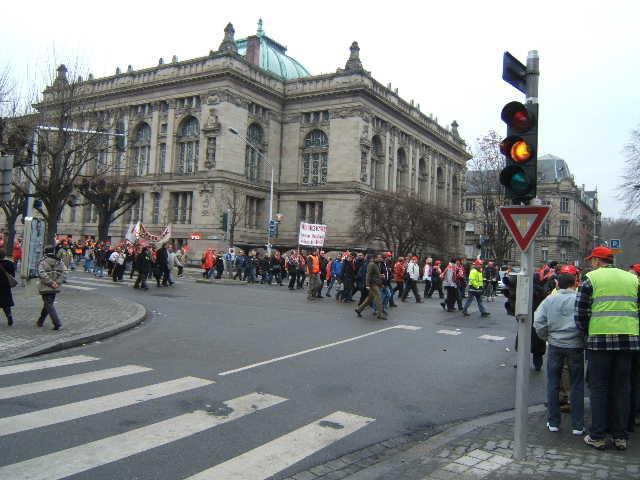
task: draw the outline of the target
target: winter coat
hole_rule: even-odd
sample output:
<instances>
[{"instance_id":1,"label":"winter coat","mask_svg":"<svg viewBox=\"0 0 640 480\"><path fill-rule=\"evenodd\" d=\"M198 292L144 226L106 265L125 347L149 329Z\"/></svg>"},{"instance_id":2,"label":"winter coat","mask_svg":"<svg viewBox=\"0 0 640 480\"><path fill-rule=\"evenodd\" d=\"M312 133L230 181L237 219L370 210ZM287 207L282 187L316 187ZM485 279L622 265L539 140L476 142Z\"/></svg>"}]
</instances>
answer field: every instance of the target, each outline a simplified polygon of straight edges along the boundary
<instances>
[{"instance_id":1,"label":"winter coat","mask_svg":"<svg viewBox=\"0 0 640 480\"><path fill-rule=\"evenodd\" d=\"M66 269L62 261L54 255L47 255L41 259L38 265L38 273L40 280L39 290L40 294L56 293L60 292L60 287L65 278ZM58 285L55 289L52 285L54 282Z\"/></svg>"},{"instance_id":2,"label":"winter coat","mask_svg":"<svg viewBox=\"0 0 640 480\"><path fill-rule=\"evenodd\" d=\"M149 252L141 252L136 256L135 261L135 270L142 274L146 274L150 272L152 267L152 260L151 256Z\"/></svg>"},{"instance_id":3,"label":"winter coat","mask_svg":"<svg viewBox=\"0 0 640 480\"><path fill-rule=\"evenodd\" d=\"M380 269L377 263L373 261L369 261L367 264L366 273L366 286L382 286L383 281L380 273Z\"/></svg>"},{"instance_id":4,"label":"winter coat","mask_svg":"<svg viewBox=\"0 0 640 480\"><path fill-rule=\"evenodd\" d=\"M576 325L574 320L576 291L567 289L559 289L557 294L546 297L544 301L539 305L534 314L534 327L540 339L547 340L550 345L561 348L584 348L584 339L583 335Z\"/></svg>"},{"instance_id":5,"label":"winter coat","mask_svg":"<svg viewBox=\"0 0 640 480\"><path fill-rule=\"evenodd\" d=\"M0 270L0 307L10 307L14 306L11 289L9 285L8 279L6 275ZM15 264L10 260L6 258L0 260L0 263L6 272L11 276L15 277Z\"/></svg>"},{"instance_id":6,"label":"winter coat","mask_svg":"<svg viewBox=\"0 0 640 480\"><path fill-rule=\"evenodd\" d=\"M456 287L455 278L455 265L450 263L447 266L441 276L443 280L443 287Z\"/></svg>"},{"instance_id":7,"label":"winter coat","mask_svg":"<svg viewBox=\"0 0 640 480\"><path fill-rule=\"evenodd\" d=\"M406 272L408 273L410 279L414 281L418 281L420 277L420 269L418 264L412 261L410 261L407 266Z\"/></svg>"}]
</instances>

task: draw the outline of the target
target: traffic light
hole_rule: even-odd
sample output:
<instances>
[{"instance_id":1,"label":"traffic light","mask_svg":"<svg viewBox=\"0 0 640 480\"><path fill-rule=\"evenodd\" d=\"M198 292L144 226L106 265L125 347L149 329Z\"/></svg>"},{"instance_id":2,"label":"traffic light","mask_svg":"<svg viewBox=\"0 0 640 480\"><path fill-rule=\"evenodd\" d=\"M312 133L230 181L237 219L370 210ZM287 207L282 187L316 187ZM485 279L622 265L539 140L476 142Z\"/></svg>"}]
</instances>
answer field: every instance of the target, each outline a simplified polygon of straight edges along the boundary
<instances>
[{"instance_id":1,"label":"traffic light","mask_svg":"<svg viewBox=\"0 0 640 480\"><path fill-rule=\"evenodd\" d=\"M269 225L269 236L272 237L277 237L278 233L278 226L279 222L276 220L270 220Z\"/></svg>"},{"instance_id":2,"label":"traffic light","mask_svg":"<svg viewBox=\"0 0 640 480\"><path fill-rule=\"evenodd\" d=\"M514 204L528 204L530 200L536 197L537 181L538 105L533 103L523 104L514 100L503 107L500 118L507 124L507 137L500 143L500 151L506 158L505 166L500 173L500 181L506 190L506 197L511 199Z\"/></svg>"},{"instance_id":3,"label":"traffic light","mask_svg":"<svg viewBox=\"0 0 640 480\"><path fill-rule=\"evenodd\" d=\"M14 155L7 155L5 156L0 156L0 201L10 202L11 198L13 177Z\"/></svg>"},{"instance_id":4,"label":"traffic light","mask_svg":"<svg viewBox=\"0 0 640 480\"><path fill-rule=\"evenodd\" d=\"M224 213L222 213L220 217L220 222L221 220L220 227L221 229L226 232L228 227L228 213L226 212Z\"/></svg>"}]
</instances>

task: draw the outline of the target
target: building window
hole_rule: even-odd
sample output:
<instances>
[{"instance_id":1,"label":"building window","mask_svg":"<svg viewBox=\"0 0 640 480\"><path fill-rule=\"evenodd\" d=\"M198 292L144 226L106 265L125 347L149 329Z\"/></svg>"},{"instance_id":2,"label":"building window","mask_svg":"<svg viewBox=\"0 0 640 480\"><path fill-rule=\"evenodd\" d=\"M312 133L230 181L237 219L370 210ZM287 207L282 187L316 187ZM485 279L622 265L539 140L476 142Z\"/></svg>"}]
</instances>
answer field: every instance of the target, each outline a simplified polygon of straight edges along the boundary
<instances>
[{"instance_id":1,"label":"building window","mask_svg":"<svg viewBox=\"0 0 640 480\"><path fill-rule=\"evenodd\" d=\"M256 229L266 226L264 219L264 209L265 199L247 196L245 204L245 228Z\"/></svg>"},{"instance_id":2,"label":"building window","mask_svg":"<svg viewBox=\"0 0 640 480\"><path fill-rule=\"evenodd\" d=\"M475 212L476 210L476 203L475 199L470 198L466 198L468 199L465 199L465 211L468 212Z\"/></svg>"},{"instance_id":3,"label":"building window","mask_svg":"<svg viewBox=\"0 0 640 480\"><path fill-rule=\"evenodd\" d=\"M256 123L252 123L247 130L247 139L251 145L247 144L245 150L245 174L248 180L254 182L258 182L260 179L261 161L264 133L262 127Z\"/></svg>"},{"instance_id":4,"label":"building window","mask_svg":"<svg viewBox=\"0 0 640 480\"><path fill-rule=\"evenodd\" d=\"M144 221L143 215L144 211L144 194L141 194L139 197L137 202L131 207L130 212L130 223L135 223L139 221L142 222Z\"/></svg>"},{"instance_id":5,"label":"building window","mask_svg":"<svg viewBox=\"0 0 640 480\"><path fill-rule=\"evenodd\" d=\"M561 220L560 223L559 232L559 236L569 236L569 221L565 220Z\"/></svg>"},{"instance_id":6,"label":"building window","mask_svg":"<svg viewBox=\"0 0 640 480\"><path fill-rule=\"evenodd\" d=\"M176 167L176 174L194 174L197 170L197 165L199 154L199 124L196 118L189 117L184 120L179 128L177 141L178 143L178 161Z\"/></svg>"},{"instance_id":7,"label":"building window","mask_svg":"<svg viewBox=\"0 0 640 480\"><path fill-rule=\"evenodd\" d=\"M131 171L131 175L138 176L142 176L149 173L149 157L151 133L151 129L148 124L142 123L137 128L134 136L134 140L132 146Z\"/></svg>"},{"instance_id":8,"label":"building window","mask_svg":"<svg viewBox=\"0 0 640 480\"><path fill-rule=\"evenodd\" d=\"M550 226L548 221L545 221L541 227L540 234L541 237L549 237L550 235Z\"/></svg>"},{"instance_id":9,"label":"building window","mask_svg":"<svg viewBox=\"0 0 640 480\"><path fill-rule=\"evenodd\" d=\"M329 122L329 113L328 109L323 111L309 112L303 114L303 122L306 124L318 123L323 122Z\"/></svg>"},{"instance_id":10,"label":"building window","mask_svg":"<svg viewBox=\"0 0 640 480\"><path fill-rule=\"evenodd\" d=\"M567 263L568 257L566 248L561 248L560 255L561 259L561 263Z\"/></svg>"},{"instance_id":11,"label":"building window","mask_svg":"<svg viewBox=\"0 0 640 480\"><path fill-rule=\"evenodd\" d=\"M77 211L77 207L78 201L76 196L72 195L69 202L70 206L70 223L75 223L76 221Z\"/></svg>"},{"instance_id":12,"label":"building window","mask_svg":"<svg viewBox=\"0 0 640 480\"><path fill-rule=\"evenodd\" d=\"M328 163L328 137L322 130L314 130L307 135L304 141L302 183L305 185L319 185L327 183Z\"/></svg>"},{"instance_id":13,"label":"building window","mask_svg":"<svg viewBox=\"0 0 640 480\"><path fill-rule=\"evenodd\" d=\"M164 101L160 102L160 111L163 113L167 113L169 109L169 105L168 101Z\"/></svg>"},{"instance_id":14,"label":"building window","mask_svg":"<svg viewBox=\"0 0 640 480\"><path fill-rule=\"evenodd\" d=\"M160 145L159 143L158 164L158 173L161 174L165 173L166 169L166 159L167 147L166 143L161 143Z\"/></svg>"},{"instance_id":15,"label":"building window","mask_svg":"<svg viewBox=\"0 0 640 480\"><path fill-rule=\"evenodd\" d=\"M167 133L167 129L168 129L167 123L162 123L160 126L160 134L166 135L165 134Z\"/></svg>"},{"instance_id":16,"label":"building window","mask_svg":"<svg viewBox=\"0 0 640 480\"><path fill-rule=\"evenodd\" d=\"M298 202L298 217L299 221L308 223L321 224L323 219L323 202Z\"/></svg>"},{"instance_id":17,"label":"building window","mask_svg":"<svg viewBox=\"0 0 640 480\"><path fill-rule=\"evenodd\" d=\"M560 202L560 212L565 213L569 213L569 198L565 197L561 197Z\"/></svg>"},{"instance_id":18,"label":"building window","mask_svg":"<svg viewBox=\"0 0 640 480\"><path fill-rule=\"evenodd\" d=\"M87 223L97 223L98 217L98 212L96 207L92 204L89 204L84 206L84 222Z\"/></svg>"},{"instance_id":19,"label":"building window","mask_svg":"<svg viewBox=\"0 0 640 480\"><path fill-rule=\"evenodd\" d=\"M160 192L152 192L152 224L159 224L160 222Z\"/></svg>"},{"instance_id":20,"label":"building window","mask_svg":"<svg viewBox=\"0 0 640 480\"><path fill-rule=\"evenodd\" d=\"M549 253L548 248L544 247L541 249L542 257L542 262L546 262L545 263L549 261Z\"/></svg>"},{"instance_id":21,"label":"building window","mask_svg":"<svg viewBox=\"0 0 640 480\"><path fill-rule=\"evenodd\" d=\"M193 192L172 192L170 198L170 219L172 223L187 224L191 223Z\"/></svg>"}]
</instances>

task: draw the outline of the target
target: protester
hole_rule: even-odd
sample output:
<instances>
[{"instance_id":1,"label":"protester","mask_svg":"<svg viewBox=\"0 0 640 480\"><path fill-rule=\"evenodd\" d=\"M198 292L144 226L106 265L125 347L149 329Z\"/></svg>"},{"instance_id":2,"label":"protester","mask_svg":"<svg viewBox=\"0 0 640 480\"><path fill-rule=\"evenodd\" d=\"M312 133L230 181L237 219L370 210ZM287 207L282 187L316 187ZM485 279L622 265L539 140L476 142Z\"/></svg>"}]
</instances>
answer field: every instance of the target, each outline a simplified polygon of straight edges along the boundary
<instances>
[{"instance_id":1,"label":"protester","mask_svg":"<svg viewBox=\"0 0 640 480\"><path fill-rule=\"evenodd\" d=\"M631 368L633 353L640 351L640 321L638 316L640 300L640 288L638 277L629 272L613 267L613 251L606 247L596 247L587 258L594 270L586 274L578 292L575 305L575 322L579 329L587 335L586 348L588 352L592 418L590 433L583 438L586 444L601 450L607 447L606 436L608 432L612 435L615 448L619 450L627 450L627 427L629 422L631 395Z\"/></svg>"},{"instance_id":2,"label":"protester","mask_svg":"<svg viewBox=\"0 0 640 480\"><path fill-rule=\"evenodd\" d=\"M48 246L44 248L44 257L38 262L38 273L40 281L39 292L43 300L43 307L39 318L36 323L37 327L42 327L47 316L51 318L54 330L60 330L62 325L54 305L56 294L60 292L61 284L64 282L66 269L64 263L54 254L54 247Z\"/></svg>"},{"instance_id":3,"label":"protester","mask_svg":"<svg viewBox=\"0 0 640 480\"><path fill-rule=\"evenodd\" d=\"M457 291L456 293L457 286L455 282L455 260L451 259L447 266L440 276L442 280L442 283L446 291L446 303L441 301L441 305L444 310L448 312L455 312L454 306L457 298Z\"/></svg>"},{"instance_id":4,"label":"protester","mask_svg":"<svg viewBox=\"0 0 640 480\"><path fill-rule=\"evenodd\" d=\"M11 290L17 283L15 279L16 267L13 261L7 258L6 257L6 252L4 248L0 248L0 305L5 315L8 326L12 326L14 322L13 319L11 307L13 307L14 303Z\"/></svg>"},{"instance_id":5,"label":"protester","mask_svg":"<svg viewBox=\"0 0 640 480\"><path fill-rule=\"evenodd\" d=\"M363 299L355 310L356 314L360 317L363 310L373 302L374 302L376 311L376 318L386 321L387 317L383 311L380 292L380 288L383 282L378 265L382 260L382 256L378 254L373 262L372 255L368 255L367 262L366 261L367 268L365 280L369 295Z\"/></svg>"},{"instance_id":6,"label":"protester","mask_svg":"<svg viewBox=\"0 0 640 480\"><path fill-rule=\"evenodd\" d=\"M540 339L548 341L549 347L547 365L547 407L548 413L547 428L552 432L558 432L560 427L561 413L559 397L563 367L566 361L569 365L570 377L570 396L572 427L572 434L581 436L584 432L584 342L582 332L577 328L574 319L577 280L576 276L570 273L572 269L567 268L558 277L558 289L556 294L548 296L538 307L535 312L534 327Z\"/></svg>"},{"instance_id":7,"label":"protester","mask_svg":"<svg viewBox=\"0 0 640 480\"><path fill-rule=\"evenodd\" d=\"M482 317L485 317L490 315L483 303L482 298L484 290L484 283L482 269L483 262L478 259L472 264L472 268L469 275L469 295L462 310L464 316L469 316L468 310L474 299L477 301L478 307Z\"/></svg>"}]
</instances>

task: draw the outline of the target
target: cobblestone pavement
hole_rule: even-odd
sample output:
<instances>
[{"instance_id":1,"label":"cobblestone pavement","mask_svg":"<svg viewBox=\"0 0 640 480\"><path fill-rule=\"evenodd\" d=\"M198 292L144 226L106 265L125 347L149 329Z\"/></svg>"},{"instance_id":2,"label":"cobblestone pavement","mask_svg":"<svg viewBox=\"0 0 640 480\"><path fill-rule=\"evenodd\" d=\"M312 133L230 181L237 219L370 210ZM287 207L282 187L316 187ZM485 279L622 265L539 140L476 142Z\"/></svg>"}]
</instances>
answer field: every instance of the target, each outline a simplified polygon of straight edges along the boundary
<instances>
[{"instance_id":1,"label":"cobblestone pavement","mask_svg":"<svg viewBox=\"0 0 640 480\"><path fill-rule=\"evenodd\" d=\"M512 458L513 438L513 421L511 413L497 414L487 417L487 421L480 419L453 426L441 433L431 432L391 440L347 455L328 463L291 476L285 480L451 480L484 479L491 480L514 479L520 480L559 479L597 480L612 479L640 479L640 433L631 433L628 451L620 452L614 449L599 451L585 445L582 436L573 436L568 416L564 416L560 433L550 433L546 427L546 413L544 408L535 407L529 417L528 454L525 460L517 461Z\"/></svg>"},{"instance_id":2,"label":"cobblestone pavement","mask_svg":"<svg viewBox=\"0 0 640 480\"><path fill-rule=\"evenodd\" d=\"M17 287L13 290L14 304L13 310L14 326L8 327L4 315L0 314L0 362L69 347L106 337L136 325L144 319L146 312L142 305L120 298L107 297L89 292L81 292L63 289L57 297L55 305L62 322L63 328L54 332L49 318L43 328L36 328L35 323L42 307L41 297L30 287Z\"/></svg>"}]
</instances>

